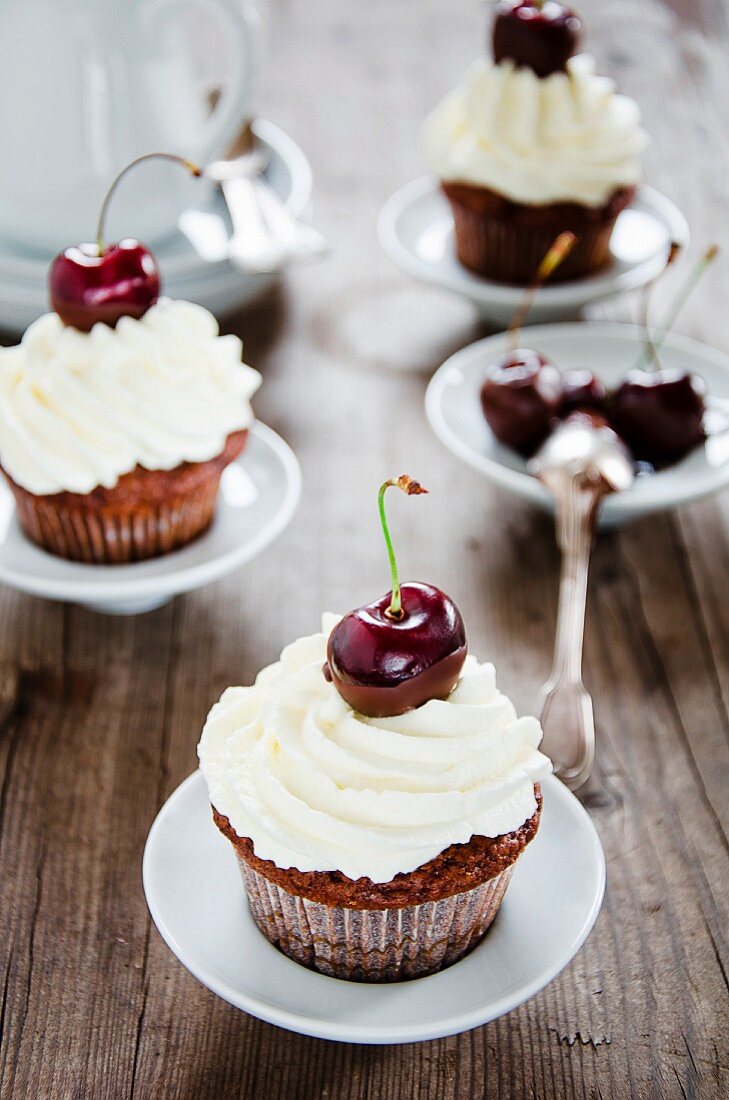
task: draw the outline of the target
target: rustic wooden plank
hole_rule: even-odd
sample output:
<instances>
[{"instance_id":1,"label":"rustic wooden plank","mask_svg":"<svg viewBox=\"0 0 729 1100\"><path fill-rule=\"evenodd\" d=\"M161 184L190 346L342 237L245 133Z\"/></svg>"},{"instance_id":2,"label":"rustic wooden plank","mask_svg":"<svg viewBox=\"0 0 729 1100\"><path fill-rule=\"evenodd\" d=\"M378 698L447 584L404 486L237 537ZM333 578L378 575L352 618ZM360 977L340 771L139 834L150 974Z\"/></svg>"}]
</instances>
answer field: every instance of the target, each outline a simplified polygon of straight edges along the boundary
<instances>
[{"instance_id":1,"label":"rustic wooden plank","mask_svg":"<svg viewBox=\"0 0 729 1100\"><path fill-rule=\"evenodd\" d=\"M156 614L153 620L107 620L69 607L64 612L63 679L47 688L37 679L32 683L26 709L18 718L19 732L2 834L2 886L14 877L9 909L20 925L13 965L20 970L24 981L22 1002L10 1022L19 1030L15 1052L8 1034L8 1087L12 1096L118 1096L131 1069L149 926L139 886L139 856L149 822L161 797L159 756L166 699L158 675L166 667L172 624L171 608Z\"/></svg>"}]
</instances>

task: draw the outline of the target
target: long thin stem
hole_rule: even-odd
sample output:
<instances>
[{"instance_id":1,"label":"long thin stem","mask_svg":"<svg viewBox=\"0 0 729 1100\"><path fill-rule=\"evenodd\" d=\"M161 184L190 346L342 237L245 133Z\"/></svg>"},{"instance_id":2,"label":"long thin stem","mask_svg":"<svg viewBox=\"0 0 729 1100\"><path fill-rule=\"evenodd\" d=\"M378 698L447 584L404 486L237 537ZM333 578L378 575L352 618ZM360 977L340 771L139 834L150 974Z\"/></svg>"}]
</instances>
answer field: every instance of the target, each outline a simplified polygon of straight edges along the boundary
<instances>
[{"instance_id":1,"label":"long thin stem","mask_svg":"<svg viewBox=\"0 0 729 1100\"><path fill-rule=\"evenodd\" d=\"M122 179L130 170L140 163L149 159L165 159L179 164L185 168L194 176L199 177L202 173L202 169L193 162L178 155L160 152L153 152L140 156L128 164L117 176L109 188L103 201L97 225L96 240L99 255L103 255L103 234L106 215L109 202L118 185Z\"/></svg>"},{"instance_id":2,"label":"long thin stem","mask_svg":"<svg viewBox=\"0 0 729 1100\"><path fill-rule=\"evenodd\" d=\"M386 545L390 565L392 582L391 601L386 613L388 617L398 621L403 617L398 567L389 530L384 503L385 493L389 487L396 487L409 495L417 495L427 493L426 489L407 475L402 475L396 479L390 479L382 484L378 493L378 506L381 524Z\"/></svg>"},{"instance_id":3,"label":"long thin stem","mask_svg":"<svg viewBox=\"0 0 729 1100\"><path fill-rule=\"evenodd\" d=\"M515 351L518 344L519 332L532 306L537 293L542 285L570 253L577 239L576 235L569 231L565 231L556 238L541 261L531 281L525 289L519 304L508 328L508 333L510 340L510 350Z\"/></svg>"},{"instance_id":4,"label":"long thin stem","mask_svg":"<svg viewBox=\"0 0 729 1100\"><path fill-rule=\"evenodd\" d=\"M719 250L717 245L711 245L693 267L688 277L679 289L670 306L655 338L650 335L648 312L649 293L656 280L652 280L646 289L643 301L643 316L642 321L645 331L645 345L635 365L637 369L652 361L657 365L657 355L667 335L672 328L685 304L705 272L716 257ZM673 246L665 268L673 262L673 257L677 254L678 246Z\"/></svg>"}]
</instances>

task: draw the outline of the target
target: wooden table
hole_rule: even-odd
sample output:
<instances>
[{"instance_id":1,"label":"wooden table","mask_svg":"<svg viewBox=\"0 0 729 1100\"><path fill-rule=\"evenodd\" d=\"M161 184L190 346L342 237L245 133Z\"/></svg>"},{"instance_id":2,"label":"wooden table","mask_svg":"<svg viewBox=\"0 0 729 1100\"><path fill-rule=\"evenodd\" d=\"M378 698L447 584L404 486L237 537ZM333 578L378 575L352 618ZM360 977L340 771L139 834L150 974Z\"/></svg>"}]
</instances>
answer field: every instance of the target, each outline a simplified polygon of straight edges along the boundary
<instances>
[{"instance_id":1,"label":"wooden table","mask_svg":"<svg viewBox=\"0 0 729 1100\"><path fill-rule=\"evenodd\" d=\"M483 333L466 304L408 281L381 253L374 235L377 210L391 191L421 172L416 143L418 122L481 47L484 17L480 6L465 0L290 0L270 12L270 62L260 99L261 110L295 136L311 158L316 178L315 220L335 246L328 262L293 273L285 289L229 325L245 338L248 359L265 374L257 414L288 438L303 464L304 498L293 525L270 552L236 575L139 618L114 619L0 589L0 1033L0 1095L4 1098L321 1098L348 1100L412 1098L720 1096L728 1093L729 765L728 495L600 537L591 578L585 664L599 722L596 783L587 803L608 854L608 892L596 929L573 963L542 993L506 1017L464 1035L417 1045L376 1048L333 1044L291 1034L244 1015L205 990L176 962L150 923L141 888L140 861L148 828L166 797L195 766L195 746L206 711L227 684L246 683L292 638L315 629L322 609L344 610L383 591L389 578L375 514L375 488L384 477L407 470L431 488L430 497L391 508L404 572L444 586L464 610L474 652L497 661L501 686L527 711L548 666L554 628L558 561L550 521L463 469L433 438L422 414L426 379L447 354ZM729 94L727 9L721 0L583 1L590 48L640 103L651 138L647 176L688 212L697 249L714 240L728 244ZM678 327L728 351L729 258L723 257ZM633 319L636 302L626 298L595 310L594 316Z\"/></svg>"}]
</instances>

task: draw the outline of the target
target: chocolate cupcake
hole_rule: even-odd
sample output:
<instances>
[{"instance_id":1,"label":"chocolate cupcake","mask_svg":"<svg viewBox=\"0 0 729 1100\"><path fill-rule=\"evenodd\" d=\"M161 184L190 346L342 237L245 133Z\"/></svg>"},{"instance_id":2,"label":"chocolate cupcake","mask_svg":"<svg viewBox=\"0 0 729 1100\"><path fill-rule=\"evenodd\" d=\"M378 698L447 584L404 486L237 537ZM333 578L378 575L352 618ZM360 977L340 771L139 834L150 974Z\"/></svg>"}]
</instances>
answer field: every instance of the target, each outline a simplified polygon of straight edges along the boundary
<instances>
[{"instance_id":1,"label":"chocolate cupcake","mask_svg":"<svg viewBox=\"0 0 729 1100\"><path fill-rule=\"evenodd\" d=\"M578 236L577 244L552 279L574 279L597 271L608 262L610 240L617 216L632 200L641 177L640 155L646 140L635 101L615 93L613 81L596 75L594 60L586 54L571 57L580 27L576 15L560 4L505 0L496 7L494 58L476 61L457 88L430 114L423 127L422 146L426 163L439 178L453 213L457 256L466 267L493 280L526 284L556 236L567 229Z\"/></svg>"},{"instance_id":2,"label":"chocolate cupcake","mask_svg":"<svg viewBox=\"0 0 729 1100\"><path fill-rule=\"evenodd\" d=\"M234 336L220 337L214 316L198 305L161 298L140 317L122 316L114 327L98 322L87 332L64 324L54 312L34 321L18 346L0 350L0 467L15 496L19 521L27 536L48 551L65 558L92 563L119 563L143 560L184 546L212 523L221 471L242 451L253 416L249 400L260 384L260 374L241 363L241 342Z\"/></svg>"},{"instance_id":3,"label":"chocolate cupcake","mask_svg":"<svg viewBox=\"0 0 729 1100\"><path fill-rule=\"evenodd\" d=\"M494 667L467 656L459 678L446 698L433 698L397 717L366 717L349 706L325 672L328 638L338 619L325 615L322 633L300 639L284 649L280 661L261 672L252 687L228 688L207 719L198 750L217 826L234 847L254 921L267 939L295 961L330 976L366 982L388 982L427 975L457 962L481 940L497 913L518 857L536 833L541 809L539 782L552 768L538 749L542 731L535 718L518 719L510 701L496 689ZM403 608L407 610L408 591L403 587Z\"/></svg>"}]
</instances>

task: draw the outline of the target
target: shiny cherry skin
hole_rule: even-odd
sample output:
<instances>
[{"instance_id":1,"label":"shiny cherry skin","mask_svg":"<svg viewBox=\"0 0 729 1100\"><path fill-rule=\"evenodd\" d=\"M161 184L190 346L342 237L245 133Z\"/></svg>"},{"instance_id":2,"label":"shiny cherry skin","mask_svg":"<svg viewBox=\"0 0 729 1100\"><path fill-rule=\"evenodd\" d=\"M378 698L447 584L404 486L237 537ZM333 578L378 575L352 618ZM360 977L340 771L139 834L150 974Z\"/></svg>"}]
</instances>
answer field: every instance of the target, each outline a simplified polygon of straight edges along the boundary
<instances>
[{"instance_id":1,"label":"shiny cherry skin","mask_svg":"<svg viewBox=\"0 0 729 1100\"><path fill-rule=\"evenodd\" d=\"M606 389L602 382L592 374L591 370L584 368L565 371L562 376L563 392L559 416L564 417L577 409L590 409L600 412L604 411L606 398Z\"/></svg>"},{"instance_id":2,"label":"shiny cherry skin","mask_svg":"<svg viewBox=\"0 0 729 1100\"><path fill-rule=\"evenodd\" d=\"M451 599L436 587L424 583L412 582L401 585L402 617L396 618L389 616L391 593L372 603L351 611L336 625L329 638L325 675L331 678L341 696L358 712L373 717L392 717L409 711L432 699L446 698L456 684L467 653L465 629L460 612Z\"/></svg>"},{"instance_id":3,"label":"shiny cherry skin","mask_svg":"<svg viewBox=\"0 0 729 1100\"><path fill-rule=\"evenodd\" d=\"M612 396L608 412L612 425L638 459L660 466L679 460L704 441L705 384L697 375L677 370L646 370L636 369L629 372Z\"/></svg>"},{"instance_id":4,"label":"shiny cherry skin","mask_svg":"<svg viewBox=\"0 0 729 1100\"><path fill-rule=\"evenodd\" d=\"M545 0L541 4L531 0L501 0L497 5L493 28L493 54L496 62L509 58L517 65L531 68L538 77L545 77L555 72L565 71L568 59L576 52L582 28L581 20L573 10L556 0Z\"/></svg>"},{"instance_id":5,"label":"shiny cherry skin","mask_svg":"<svg viewBox=\"0 0 729 1100\"><path fill-rule=\"evenodd\" d=\"M497 439L527 456L533 453L549 434L552 420L559 414L562 397L562 379L559 371L535 350L520 347L512 352L507 352L492 364L481 390L481 402L485 417Z\"/></svg>"},{"instance_id":6,"label":"shiny cherry skin","mask_svg":"<svg viewBox=\"0 0 729 1100\"><path fill-rule=\"evenodd\" d=\"M106 248L99 256L97 245L85 244L69 247L54 259L49 272L49 288L52 307L66 325L87 332L99 321L113 327L122 316L139 318L156 302L160 291L160 279L156 261L147 248L134 239L128 238Z\"/></svg>"}]
</instances>

